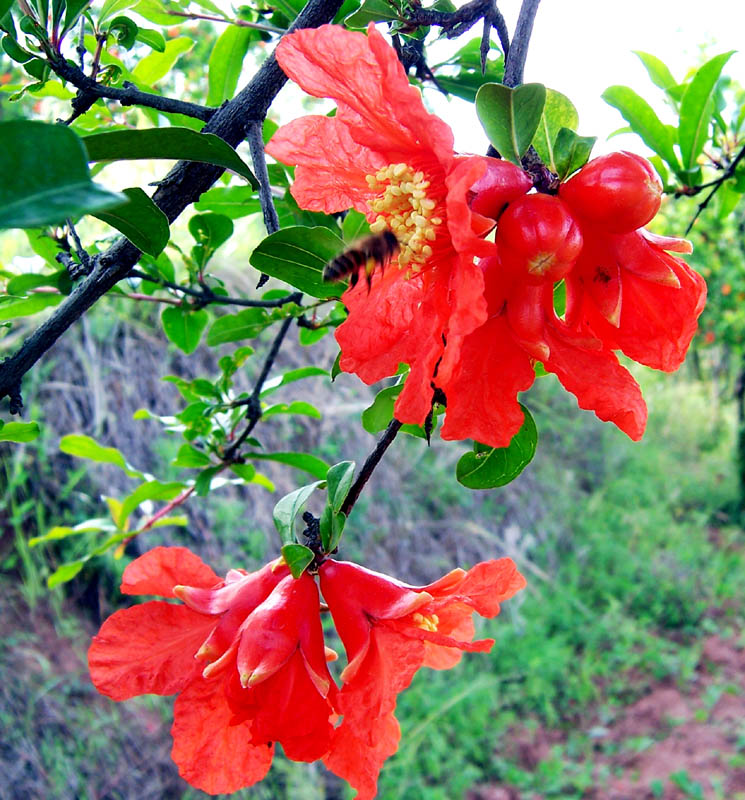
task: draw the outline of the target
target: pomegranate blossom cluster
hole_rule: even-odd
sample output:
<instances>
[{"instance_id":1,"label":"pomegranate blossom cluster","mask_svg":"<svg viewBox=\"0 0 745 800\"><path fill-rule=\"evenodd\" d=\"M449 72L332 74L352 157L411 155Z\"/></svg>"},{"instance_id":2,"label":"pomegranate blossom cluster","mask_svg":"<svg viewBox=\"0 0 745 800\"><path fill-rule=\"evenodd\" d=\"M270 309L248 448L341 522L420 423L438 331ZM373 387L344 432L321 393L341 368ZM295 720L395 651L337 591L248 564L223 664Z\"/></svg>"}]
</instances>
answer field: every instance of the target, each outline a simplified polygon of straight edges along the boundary
<instances>
[{"instance_id":1,"label":"pomegranate blossom cluster","mask_svg":"<svg viewBox=\"0 0 745 800\"><path fill-rule=\"evenodd\" d=\"M688 241L654 235L642 229L659 210L662 188L649 162L625 151L593 159L558 188L558 196L531 192L534 183L521 168L498 159L455 154L451 128L424 109L419 92L411 86L395 53L371 24L366 35L329 25L284 36L275 53L281 68L309 94L337 100L336 116L306 116L280 128L267 147L268 154L296 168L292 194L302 208L329 213L355 208L366 215L373 231L392 230L401 250L389 269L375 271L370 288L363 280L342 295L350 315L337 331L342 369L370 384L395 373L403 362L410 370L393 412L400 422L422 424L436 399L445 398L447 411L441 434L444 439L472 439L494 447L507 446L524 419L516 396L534 383L538 361L586 408L638 441L643 434L648 413L637 382L619 362L616 351L650 367L672 372L682 363L705 301L706 287L702 278L673 253L691 252ZM560 284L565 302L554 302Z\"/></svg>"},{"instance_id":2,"label":"pomegranate blossom cluster","mask_svg":"<svg viewBox=\"0 0 745 800\"><path fill-rule=\"evenodd\" d=\"M118 701L145 693L178 695L174 710L172 757L186 781L210 794L229 793L256 783L267 775L277 742L289 759L306 762L319 760L357 789L360 800L374 798L381 764L397 750L401 730L394 715L397 694L407 687L420 666L446 670L459 662L462 651L488 652L494 640L474 640L473 611L490 618L500 613L500 603L524 587L525 581L509 558L480 563L467 572L458 568L428 586L410 586L352 563L326 559L316 571L320 589L348 658L338 688L326 664L337 657L324 643L318 583L308 571L295 579L281 558L253 573L233 568L222 580L190 550L180 547L157 547L132 562L125 570L121 588L124 593L157 595L183 604L155 600L118 611L105 621L89 650L90 675L99 691Z\"/></svg>"}]
</instances>

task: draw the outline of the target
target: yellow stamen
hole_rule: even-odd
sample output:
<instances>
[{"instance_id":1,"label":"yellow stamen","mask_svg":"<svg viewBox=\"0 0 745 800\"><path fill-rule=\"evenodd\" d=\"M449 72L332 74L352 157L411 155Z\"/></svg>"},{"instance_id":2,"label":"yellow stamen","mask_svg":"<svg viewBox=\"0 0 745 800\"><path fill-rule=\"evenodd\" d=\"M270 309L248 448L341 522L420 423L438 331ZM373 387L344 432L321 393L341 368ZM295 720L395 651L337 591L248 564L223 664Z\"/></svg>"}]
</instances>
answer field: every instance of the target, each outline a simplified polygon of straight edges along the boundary
<instances>
[{"instance_id":1,"label":"yellow stamen","mask_svg":"<svg viewBox=\"0 0 745 800\"><path fill-rule=\"evenodd\" d=\"M428 615L424 615L417 612L412 617L414 624L421 629L433 632L437 631L439 620L438 616L436 614Z\"/></svg>"}]
</instances>

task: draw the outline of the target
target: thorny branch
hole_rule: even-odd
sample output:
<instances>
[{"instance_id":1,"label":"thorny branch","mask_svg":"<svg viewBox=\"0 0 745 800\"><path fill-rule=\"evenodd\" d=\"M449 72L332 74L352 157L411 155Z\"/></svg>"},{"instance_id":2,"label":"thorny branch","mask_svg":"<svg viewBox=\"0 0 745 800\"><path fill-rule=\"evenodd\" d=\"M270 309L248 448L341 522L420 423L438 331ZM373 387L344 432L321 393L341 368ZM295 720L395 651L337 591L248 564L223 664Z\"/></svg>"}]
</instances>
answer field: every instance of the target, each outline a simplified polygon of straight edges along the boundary
<instances>
[{"instance_id":1,"label":"thorny branch","mask_svg":"<svg viewBox=\"0 0 745 800\"><path fill-rule=\"evenodd\" d=\"M745 157L745 146L743 146L737 156L729 165L725 171L715 180L681 193L681 194L694 195L706 188L712 187L711 190L704 199L698 206L695 214L686 229L684 235L688 235L700 215L707 207L720 187L730 178L735 174L736 169L739 164Z\"/></svg>"},{"instance_id":2,"label":"thorny branch","mask_svg":"<svg viewBox=\"0 0 745 800\"><path fill-rule=\"evenodd\" d=\"M105 86L86 74L73 63L60 57L49 60L50 67L55 73L69 82L78 89L77 95L71 102L73 113L66 123L67 124L88 111L98 99L104 98L118 101L123 106L137 105L151 108L168 113L177 113L205 121L211 120L217 109L141 91L131 83L125 82L123 88Z\"/></svg>"},{"instance_id":3,"label":"thorny branch","mask_svg":"<svg viewBox=\"0 0 745 800\"><path fill-rule=\"evenodd\" d=\"M22 377L65 331L118 282L126 277L142 255L127 239L119 239L97 259L93 270L31 335L13 355L0 364L0 398L17 392ZM234 148L245 138L247 127L251 121L264 118L269 107L287 79L274 58L271 54L242 91L214 113L203 131L218 135ZM160 184L152 198L171 222L217 180L224 170L220 167L194 162L179 162ZM332 19L341 6L341 0L310 0L293 24L291 30L307 27L316 27Z\"/></svg>"}]
</instances>

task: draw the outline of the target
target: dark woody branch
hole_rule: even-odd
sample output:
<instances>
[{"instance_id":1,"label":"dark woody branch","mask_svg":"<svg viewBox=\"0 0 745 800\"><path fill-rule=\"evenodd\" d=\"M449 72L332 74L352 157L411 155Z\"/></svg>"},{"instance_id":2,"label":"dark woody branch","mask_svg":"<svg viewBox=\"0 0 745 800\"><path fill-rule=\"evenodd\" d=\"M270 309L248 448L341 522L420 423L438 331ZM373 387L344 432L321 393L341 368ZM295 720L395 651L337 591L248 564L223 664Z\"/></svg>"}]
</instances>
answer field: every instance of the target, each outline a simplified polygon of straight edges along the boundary
<instances>
[{"instance_id":1,"label":"dark woody branch","mask_svg":"<svg viewBox=\"0 0 745 800\"><path fill-rule=\"evenodd\" d=\"M47 320L38 327L13 355L0 364L0 398L17 391L21 378L67 329L118 282L127 276L142 254L125 239L120 239L98 257L92 272L76 285L69 297L58 306ZM264 118L270 105L287 79L272 54L262 65L249 83L238 95L215 112L203 131L217 134L234 148L243 140L252 121ZM223 168L195 162L179 162L160 184L152 198L171 223L223 173ZM318 26L332 19L341 5L341 0L310 0L295 21L291 29Z\"/></svg>"}]
</instances>

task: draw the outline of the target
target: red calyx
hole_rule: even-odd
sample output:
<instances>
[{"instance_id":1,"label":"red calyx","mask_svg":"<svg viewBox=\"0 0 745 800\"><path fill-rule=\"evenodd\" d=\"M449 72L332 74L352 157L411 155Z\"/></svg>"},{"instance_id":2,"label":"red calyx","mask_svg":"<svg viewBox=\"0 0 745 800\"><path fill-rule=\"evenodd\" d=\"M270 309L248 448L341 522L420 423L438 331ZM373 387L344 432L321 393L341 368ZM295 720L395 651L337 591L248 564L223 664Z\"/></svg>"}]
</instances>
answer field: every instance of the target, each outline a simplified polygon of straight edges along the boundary
<instances>
[{"instance_id":1,"label":"red calyx","mask_svg":"<svg viewBox=\"0 0 745 800\"><path fill-rule=\"evenodd\" d=\"M468 195L468 201L472 211L492 219L497 219L507 204L523 195L532 188L532 181L525 171L511 163L500 159L488 158L485 174L470 189Z\"/></svg>"}]
</instances>

